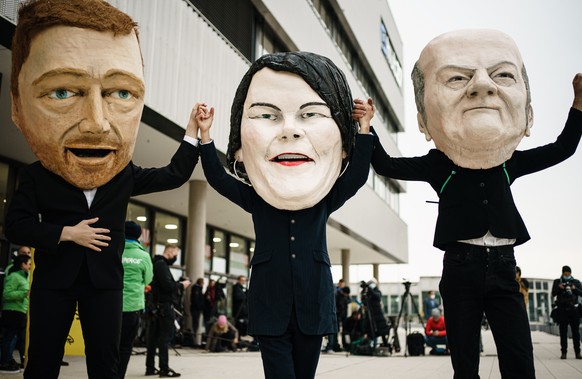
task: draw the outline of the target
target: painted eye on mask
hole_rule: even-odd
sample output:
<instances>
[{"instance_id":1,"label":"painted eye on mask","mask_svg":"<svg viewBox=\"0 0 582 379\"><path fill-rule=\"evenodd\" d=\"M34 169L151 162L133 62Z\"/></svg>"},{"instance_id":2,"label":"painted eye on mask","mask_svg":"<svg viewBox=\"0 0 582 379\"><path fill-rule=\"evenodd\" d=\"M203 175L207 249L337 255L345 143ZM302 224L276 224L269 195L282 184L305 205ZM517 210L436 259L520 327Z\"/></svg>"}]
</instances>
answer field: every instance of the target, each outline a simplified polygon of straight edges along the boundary
<instances>
[{"instance_id":1,"label":"painted eye on mask","mask_svg":"<svg viewBox=\"0 0 582 379\"><path fill-rule=\"evenodd\" d=\"M278 118L275 114L267 113L261 113L259 114L258 114L250 116L251 119L270 120L276 121Z\"/></svg>"},{"instance_id":2,"label":"painted eye on mask","mask_svg":"<svg viewBox=\"0 0 582 379\"><path fill-rule=\"evenodd\" d=\"M307 113L302 113L301 116L302 119L319 118L327 118L331 117L327 115L322 113L314 112L305 112Z\"/></svg>"},{"instance_id":3,"label":"painted eye on mask","mask_svg":"<svg viewBox=\"0 0 582 379\"><path fill-rule=\"evenodd\" d=\"M61 89L57 89L48 93L47 96L52 99L61 100L69 99L70 98L78 95L78 93L62 88Z\"/></svg>"},{"instance_id":4,"label":"painted eye on mask","mask_svg":"<svg viewBox=\"0 0 582 379\"><path fill-rule=\"evenodd\" d=\"M128 100L132 98L133 98L133 94L130 91L126 90L117 90L110 92L109 95L110 96L117 99L124 100Z\"/></svg>"}]
</instances>

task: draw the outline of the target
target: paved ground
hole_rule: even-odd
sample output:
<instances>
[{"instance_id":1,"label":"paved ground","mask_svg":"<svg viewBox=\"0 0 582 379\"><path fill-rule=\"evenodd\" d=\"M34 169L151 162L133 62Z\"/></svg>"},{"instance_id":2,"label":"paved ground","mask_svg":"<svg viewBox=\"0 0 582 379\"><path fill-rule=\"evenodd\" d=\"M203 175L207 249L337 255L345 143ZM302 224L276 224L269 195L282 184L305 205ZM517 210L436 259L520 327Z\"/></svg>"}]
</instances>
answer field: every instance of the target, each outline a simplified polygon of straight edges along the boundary
<instances>
[{"instance_id":1,"label":"paved ground","mask_svg":"<svg viewBox=\"0 0 582 379\"><path fill-rule=\"evenodd\" d=\"M405 357L402 352L389 357L348 356L339 353L322 354L316 375L316 379L360 379L369 378L445 379L453 378L449 356L431 356ZM188 348L176 350L181 355L177 356L170 350L170 366L182 374L181 378L190 379L259 379L263 377L259 352L245 352L212 354ZM575 360L570 346L569 360L560 360L559 337L541 332L532 332L537 379L569 379L582 378L582 360ZM482 379L500 379L496 352L491 333L483 331L484 352L481 358L480 375ZM70 356L65 358L71 365L62 368L60 378L65 379L87 379L84 358ZM136 355L131 358L126 378L145 378L145 355ZM21 378L22 374L0 375L0 378Z\"/></svg>"}]
</instances>

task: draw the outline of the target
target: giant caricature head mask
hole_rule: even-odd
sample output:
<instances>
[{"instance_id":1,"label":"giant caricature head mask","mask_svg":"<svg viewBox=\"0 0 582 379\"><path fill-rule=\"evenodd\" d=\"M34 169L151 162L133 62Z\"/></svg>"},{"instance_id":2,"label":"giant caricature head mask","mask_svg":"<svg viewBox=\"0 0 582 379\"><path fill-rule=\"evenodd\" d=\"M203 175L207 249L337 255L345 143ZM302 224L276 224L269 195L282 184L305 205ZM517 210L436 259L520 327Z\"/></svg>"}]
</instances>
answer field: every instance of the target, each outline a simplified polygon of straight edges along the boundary
<instances>
[{"instance_id":1,"label":"giant caricature head mask","mask_svg":"<svg viewBox=\"0 0 582 379\"><path fill-rule=\"evenodd\" d=\"M231 130L227 158L229 169L238 175L247 178L261 198L278 209L298 210L313 206L327 195L339 176L343 165L351 151L357 127L351 116L353 104L349 87L342 72L327 58L312 53L300 52L267 54L256 61L242 79L234 99L231 115Z\"/></svg>"},{"instance_id":2,"label":"giant caricature head mask","mask_svg":"<svg viewBox=\"0 0 582 379\"><path fill-rule=\"evenodd\" d=\"M13 42L12 105L13 120L44 167L81 189L97 188L108 182L128 164L132 155L143 108L144 88L143 66L136 27L131 18L102 0L39 0L30 2L19 11L19 19Z\"/></svg>"},{"instance_id":3,"label":"giant caricature head mask","mask_svg":"<svg viewBox=\"0 0 582 379\"><path fill-rule=\"evenodd\" d=\"M412 74L418 113L419 128L425 135L427 140L434 140L435 146L459 166L474 169L484 169L494 167L509 159L524 136L528 136L533 119L527 76L519 51L514 41L506 34L493 30L460 30L444 34L432 40L423 50Z\"/></svg>"}]
</instances>

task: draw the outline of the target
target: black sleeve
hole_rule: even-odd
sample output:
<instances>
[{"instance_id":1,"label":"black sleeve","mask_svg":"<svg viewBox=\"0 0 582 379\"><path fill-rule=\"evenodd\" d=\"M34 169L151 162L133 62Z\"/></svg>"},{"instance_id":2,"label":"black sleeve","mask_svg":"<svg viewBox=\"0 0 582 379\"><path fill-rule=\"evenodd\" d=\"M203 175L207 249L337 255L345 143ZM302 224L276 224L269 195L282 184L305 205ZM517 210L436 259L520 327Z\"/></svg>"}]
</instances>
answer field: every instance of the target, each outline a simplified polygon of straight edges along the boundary
<instances>
[{"instance_id":1,"label":"black sleeve","mask_svg":"<svg viewBox=\"0 0 582 379\"><path fill-rule=\"evenodd\" d=\"M154 264L154 277L157 285L158 285L160 292L171 295L175 293L180 285L180 284L176 282L171 274L169 267L163 260L157 260Z\"/></svg>"}]
</instances>

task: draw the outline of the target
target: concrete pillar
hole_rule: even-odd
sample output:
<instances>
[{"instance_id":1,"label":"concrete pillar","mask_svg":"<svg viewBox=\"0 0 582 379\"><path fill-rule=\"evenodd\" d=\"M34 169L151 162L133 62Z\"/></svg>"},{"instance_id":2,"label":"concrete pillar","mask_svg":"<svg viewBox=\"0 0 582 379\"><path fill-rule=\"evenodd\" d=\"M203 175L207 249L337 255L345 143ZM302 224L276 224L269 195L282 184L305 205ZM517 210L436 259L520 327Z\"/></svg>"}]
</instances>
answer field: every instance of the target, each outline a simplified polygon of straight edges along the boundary
<instances>
[{"instance_id":1,"label":"concrete pillar","mask_svg":"<svg viewBox=\"0 0 582 379\"><path fill-rule=\"evenodd\" d=\"M186 274L193 283L199 278L204 278L205 241L206 238L207 186L207 181L197 180L191 180L189 184L188 223L186 233L187 237L185 267L186 265ZM190 310L190 292L191 286L185 292L184 300L185 322L186 329L193 331ZM194 337L194 343L200 346L202 328L198 328L198 332ZM202 322L198 319L200 326Z\"/></svg>"},{"instance_id":2,"label":"concrete pillar","mask_svg":"<svg viewBox=\"0 0 582 379\"><path fill-rule=\"evenodd\" d=\"M342 273L342 277L347 285L349 285L350 281L349 268L350 270L350 250L348 249L341 249L341 255Z\"/></svg>"},{"instance_id":3,"label":"concrete pillar","mask_svg":"<svg viewBox=\"0 0 582 379\"><path fill-rule=\"evenodd\" d=\"M379 284L379 264L375 263L377 264L373 264L373 276L378 282Z\"/></svg>"}]
</instances>

